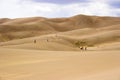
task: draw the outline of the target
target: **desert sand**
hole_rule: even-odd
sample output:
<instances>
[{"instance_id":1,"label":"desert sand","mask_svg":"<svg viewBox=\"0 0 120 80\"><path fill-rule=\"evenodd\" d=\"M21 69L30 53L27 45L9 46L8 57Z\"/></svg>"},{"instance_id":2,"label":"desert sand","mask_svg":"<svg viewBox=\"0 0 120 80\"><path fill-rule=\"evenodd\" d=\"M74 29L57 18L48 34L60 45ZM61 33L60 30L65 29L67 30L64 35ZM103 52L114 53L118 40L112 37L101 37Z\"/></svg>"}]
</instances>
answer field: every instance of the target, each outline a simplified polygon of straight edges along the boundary
<instances>
[{"instance_id":1,"label":"desert sand","mask_svg":"<svg viewBox=\"0 0 120 80\"><path fill-rule=\"evenodd\" d=\"M120 80L120 18L118 17L104 17L94 16L78 15L68 18L55 18L49 19L51 18L38 17L24 18L10 19L6 18L0 19L0 80ZM78 41L82 41L86 42L87 50L80 50L80 48L74 44Z\"/></svg>"},{"instance_id":2,"label":"desert sand","mask_svg":"<svg viewBox=\"0 0 120 80\"><path fill-rule=\"evenodd\" d=\"M28 50L14 49L0 48L0 76L1 80L119 80L120 78L120 51L85 51L81 52L67 51L68 52L62 51L46 51L32 50Z\"/></svg>"}]
</instances>

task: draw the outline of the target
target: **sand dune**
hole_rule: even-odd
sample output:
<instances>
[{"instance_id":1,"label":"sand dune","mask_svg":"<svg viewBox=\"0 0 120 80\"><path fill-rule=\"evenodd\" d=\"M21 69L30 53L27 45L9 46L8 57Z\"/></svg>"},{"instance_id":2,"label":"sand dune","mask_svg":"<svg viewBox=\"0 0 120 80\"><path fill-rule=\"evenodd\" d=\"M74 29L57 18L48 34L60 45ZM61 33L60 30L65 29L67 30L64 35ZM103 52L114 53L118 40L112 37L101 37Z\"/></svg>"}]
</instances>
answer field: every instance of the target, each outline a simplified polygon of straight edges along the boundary
<instances>
[{"instance_id":1,"label":"sand dune","mask_svg":"<svg viewBox=\"0 0 120 80\"><path fill-rule=\"evenodd\" d=\"M108 44L115 42L119 42L120 40L120 30L105 30L107 29L100 31L102 30L96 29L97 30L92 29L84 28L86 29L81 29L65 32L55 34L51 34L43 36L35 37L27 38L18 40L14 40L6 42L1 43L0 45L4 47L15 48L25 49L29 49L46 50L52 50L67 51L65 50L70 51L75 51L80 49L76 47L75 44L76 41L82 40L87 42L88 47L96 47L100 45L104 45L106 43L110 43ZM38 43L34 43L34 40L38 41L36 42ZM107 46L111 49L113 47ZM118 49L119 51L119 48L115 48Z\"/></svg>"},{"instance_id":2,"label":"sand dune","mask_svg":"<svg viewBox=\"0 0 120 80\"><path fill-rule=\"evenodd\" d=\"M63 32L75 30L79 29L88 28L94 28L92 29L101 28L106 28L112 26L117 25L117 29L119 27L120 23L120 18L114 17L106 17L90 16L82 15L78 15L76 16L75 16L67 18L55 18L51 19L40 17L23 18L11 19L0 19L0 34L1 34L3 38L4 39L0 40L1 42L6 41L17 39L25 38L30 37L38 36L42 35L55 33L59 32ZM111 29L116 29L112 27ZM23 34L25 35L22 35Z\"/></svg>"},{"instance_id":3,"label":"sand dune","mask_svg":"<svg viewBox=\"0 0 120 80\"><path fill-rule=\"evenodd\" d=\"M36 17L24 18L10 19L6 18L0 19L0 80L120 80L120 18L118 17L105 17L93 16L81 15L78 15L67 18L52 18ZM87 47L88 47L86 51L84 50L80 50L80 48L74 44L78 41L83 41L85 42Z\"/></svg>"}]
</instances>

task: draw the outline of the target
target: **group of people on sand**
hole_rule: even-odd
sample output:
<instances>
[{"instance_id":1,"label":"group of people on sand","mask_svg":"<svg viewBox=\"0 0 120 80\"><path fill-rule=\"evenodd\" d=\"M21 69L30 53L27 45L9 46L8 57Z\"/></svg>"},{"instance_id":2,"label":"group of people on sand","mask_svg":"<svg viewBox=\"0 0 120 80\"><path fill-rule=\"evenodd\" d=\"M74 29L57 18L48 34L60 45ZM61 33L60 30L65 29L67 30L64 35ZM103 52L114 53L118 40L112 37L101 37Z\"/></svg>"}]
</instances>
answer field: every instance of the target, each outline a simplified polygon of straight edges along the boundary
<instances>
[{"instance_id":1,"label":"group of people on sand","mask_svg":"<svg viewBox=\"0 0 120 80\"><path fill-rule=\"evenodd\" d=\"M76 47L77 47L81 50L87 50L87 42L85 41L81 41L77 40L79 41L75 42Z\"/></svg>"},{"instance_id":2,"label":"group of people on sand","mask_svg":"<svg viewBox=\"0 0 120 80\"><path fill-rule=\"evenodd\" d=\"M81 49L79 50L87 50L87 46L83 46L79 48Z\"/></svg>"},{"instance_id":3,"label":"group of people on sand","mask_svg":"<svg viewBox=\"0 0 120 80\"><path fill-rule=\"evenodd\" d=\"M35 43L37 43L37 40L32 41ZM46 39L47 42L50 40Z\"/></svg>"}]
</instances>

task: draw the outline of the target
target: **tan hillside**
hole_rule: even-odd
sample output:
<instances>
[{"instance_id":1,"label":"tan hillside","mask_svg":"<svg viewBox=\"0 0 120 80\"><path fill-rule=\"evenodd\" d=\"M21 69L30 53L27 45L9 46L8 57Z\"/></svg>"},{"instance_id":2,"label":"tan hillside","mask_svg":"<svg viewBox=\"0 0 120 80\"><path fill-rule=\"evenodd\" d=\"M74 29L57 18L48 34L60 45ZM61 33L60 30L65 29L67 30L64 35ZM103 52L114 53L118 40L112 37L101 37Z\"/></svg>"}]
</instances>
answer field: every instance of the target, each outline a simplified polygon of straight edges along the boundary
<instances>
[{"instance_id":1,"label":"tan hillside","mask_svg":"<svg viewBox=\"0 0 120 80\"><path fill-rule=\"evenodd\" d=\"M35 22L40 21L42 21L46 19L47 18L39 17L29 17L27 18L20 18L12 19L6 22L5 22L1 24L6 25L19 24L26 24Z\"/></svg>"}]
</instances>

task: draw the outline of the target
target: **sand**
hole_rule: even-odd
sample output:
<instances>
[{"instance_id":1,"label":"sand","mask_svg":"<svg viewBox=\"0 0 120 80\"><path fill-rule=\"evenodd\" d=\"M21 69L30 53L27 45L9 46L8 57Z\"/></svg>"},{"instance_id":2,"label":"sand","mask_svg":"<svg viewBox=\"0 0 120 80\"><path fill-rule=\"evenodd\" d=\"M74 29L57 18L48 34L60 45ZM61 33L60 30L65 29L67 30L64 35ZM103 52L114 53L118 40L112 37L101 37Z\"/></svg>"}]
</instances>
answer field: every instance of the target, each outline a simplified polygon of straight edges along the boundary
<instances>
[{"instance_id":1,"label":"sand","mask_svg":"<svg viewBox=\"0 0 120 80\"><path fill-rule=\"evenodd\" d=\"M120 51L83 51L79 52L69 51L46 51L32 50L28 50L14 49L0 48L0 76L1 80L119 80L120 78L120 55Z\"/></svg>"},{"instance_id":2,"label":"sand","mask_svg":"<svg viewBox=\"0 0 120 80\"><path fill-rule=\"evenodd\" d=\"M72 51L68 50L72 48L70 47L65 48L65 46L61 45L61 49L55 48L55 46L53 47L51 49L51 46L47 47L47 50L41 50L41 46L44 46L45 49L46 47L45 43L43 43L44 45L36 43L37 44L31 43L22 44L17 45L1 46L0 49L0 80L119 80L120 78L120 51L118 47L119 47L119 42L117 43L118 42L110 44L108 43L107 43L98 47L89 47L87 51L82 51L74 49ZM52 49L56 49L54 51L50 50ZM65 51L62 49L64 48L66 49ZM50 44L53 46L52 43L48 43ZM58 43L59 46L56 46L60 48L60 46ZM63 51L59 51L62 50L63 50Z\"/></svg>"}]
</instances>

